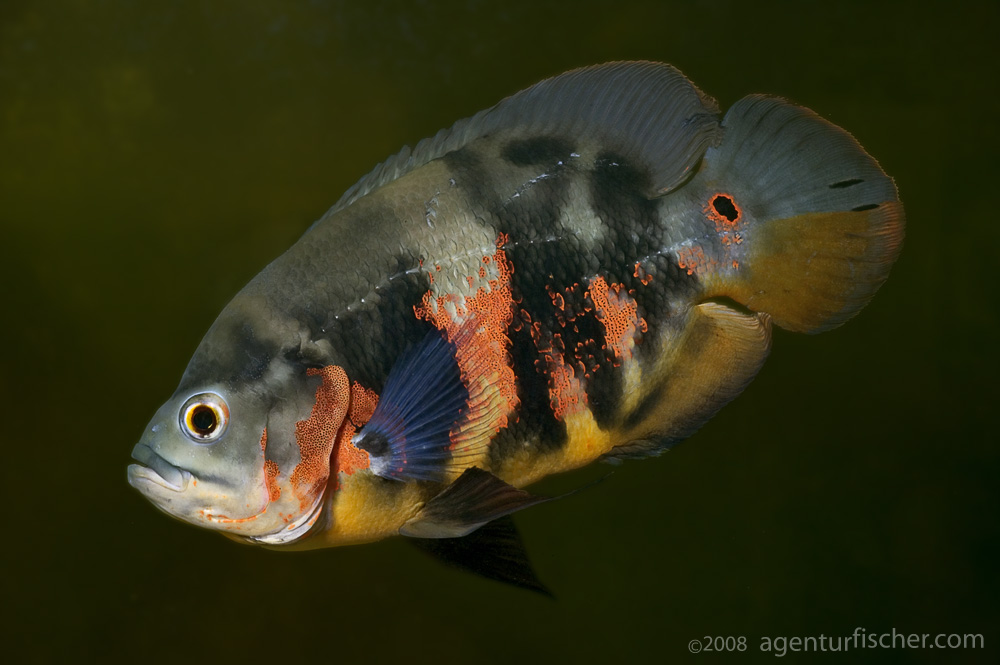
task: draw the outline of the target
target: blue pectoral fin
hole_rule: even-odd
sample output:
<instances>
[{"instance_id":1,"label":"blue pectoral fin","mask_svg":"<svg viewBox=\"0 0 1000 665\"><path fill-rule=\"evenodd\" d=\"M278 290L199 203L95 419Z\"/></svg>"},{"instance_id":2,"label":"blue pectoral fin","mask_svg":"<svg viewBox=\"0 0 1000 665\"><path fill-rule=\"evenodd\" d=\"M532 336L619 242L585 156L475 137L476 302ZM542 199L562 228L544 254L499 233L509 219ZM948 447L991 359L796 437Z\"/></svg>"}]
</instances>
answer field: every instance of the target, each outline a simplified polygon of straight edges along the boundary
<instances>
[{"instance_id":1,"label":"blue pectoral fin","mask_svg":"<svg viewBox=\"0 0 1000 665\"><path fill-rule=\"evenodd\" d=\"M440 481L452 458L450 432L467 406L469 391L463 382L456 356L456 346L437 331L432 331L419 344L403 354L390 371L382 394L372 417L353 439L354 445L369 452L371 461L370 468L376 475L401 481L416 480Z\"/></svg>"}]
</instances>

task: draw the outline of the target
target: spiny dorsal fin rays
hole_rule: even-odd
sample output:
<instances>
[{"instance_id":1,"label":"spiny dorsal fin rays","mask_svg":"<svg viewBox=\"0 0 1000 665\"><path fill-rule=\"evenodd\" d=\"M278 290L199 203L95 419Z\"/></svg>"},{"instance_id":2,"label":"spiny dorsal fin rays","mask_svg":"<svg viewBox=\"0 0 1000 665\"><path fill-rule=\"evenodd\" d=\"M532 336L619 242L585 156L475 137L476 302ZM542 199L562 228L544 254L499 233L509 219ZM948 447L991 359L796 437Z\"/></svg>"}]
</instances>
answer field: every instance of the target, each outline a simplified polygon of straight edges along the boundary
<instances>
[{"instance_id":1,"label":"spiny dorsal fin rays","mask_svg":"<svg viewBox=\"0 0 1000 665\"><path fill-rule=\"evenodd\" d=\"M649 168L652 175L652 195L665 193L683 181L708 147L716 144L722 136L715 102L696 87L675 68L661 63L625 61L582 68L540 82L467 119L461 120L431 138L420 141L412 151L407 147L383 162L349 189L321 220L348 206L358 199L420 166L488 135L517 130L519 135L560 135L591 138Z\"/></svg>"}]
</instances>

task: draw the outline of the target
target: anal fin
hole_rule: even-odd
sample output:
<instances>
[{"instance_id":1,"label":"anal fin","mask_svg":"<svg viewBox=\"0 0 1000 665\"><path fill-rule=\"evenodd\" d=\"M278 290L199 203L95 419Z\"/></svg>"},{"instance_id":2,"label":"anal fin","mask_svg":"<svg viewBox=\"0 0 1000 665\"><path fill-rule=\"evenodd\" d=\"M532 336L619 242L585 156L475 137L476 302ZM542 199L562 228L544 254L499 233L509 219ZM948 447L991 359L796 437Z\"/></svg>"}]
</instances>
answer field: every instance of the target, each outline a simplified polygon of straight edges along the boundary
<instances>
[{"instance_id":1,"label":"anal fin","mask_svg":"<svg viewBox=\"0 0 1000 665\"><path fill-rule=\"evenodd\" d=\"M522 541L512 520L508 515L492 521L463 537L453 538L414 538L409 542L447 564L484 577L550 596L551 592L538 578L531 565Z\"/></svg>"},{"instance_id":2,"label":"anal fin","mask_svg":"<svg viewBox=\"0 0 1000 665\"><path fill-rule=\"evenodd\" d=\"M605 458L641 457L659 454L673 444L690 436L716 412L740 393L757 373L769 353L771 336L770 318L767 314L745 313L720 302L706 302L692 308L680 338L673 346L673 352L659 363L653 376L647 377L650 387L634 409L626 416L623 434L628 443L615 447Z\"/></svg>"}]
</instances>

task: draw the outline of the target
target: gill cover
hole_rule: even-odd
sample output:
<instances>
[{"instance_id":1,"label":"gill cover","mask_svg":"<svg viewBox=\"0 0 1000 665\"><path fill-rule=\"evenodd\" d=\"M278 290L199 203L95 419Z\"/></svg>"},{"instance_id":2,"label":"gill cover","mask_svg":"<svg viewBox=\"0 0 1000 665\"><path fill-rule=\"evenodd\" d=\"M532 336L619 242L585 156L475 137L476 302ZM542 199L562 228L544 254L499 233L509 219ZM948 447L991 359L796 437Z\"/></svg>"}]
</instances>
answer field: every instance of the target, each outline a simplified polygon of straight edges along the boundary
<instances>
[{"instance_id":1,"label":"gill cover","mask_svg":"<svg viewBox=\"0 0 1000 665\"><path fill-rule=\"evenodd\" d=\"M301 538L318 519L329 474L333 441L323 433L340 430L348 407L348 383L343 370L315 368L323 359L323 347L304 334L300 323L284 315L253 286L267 281L259 276L220 315L197 348L174 396L158 410L132 453L138 463L129 468L129 482L163 511L187 522L256 542L284 544Z\"/></svg>"}]
</instances>

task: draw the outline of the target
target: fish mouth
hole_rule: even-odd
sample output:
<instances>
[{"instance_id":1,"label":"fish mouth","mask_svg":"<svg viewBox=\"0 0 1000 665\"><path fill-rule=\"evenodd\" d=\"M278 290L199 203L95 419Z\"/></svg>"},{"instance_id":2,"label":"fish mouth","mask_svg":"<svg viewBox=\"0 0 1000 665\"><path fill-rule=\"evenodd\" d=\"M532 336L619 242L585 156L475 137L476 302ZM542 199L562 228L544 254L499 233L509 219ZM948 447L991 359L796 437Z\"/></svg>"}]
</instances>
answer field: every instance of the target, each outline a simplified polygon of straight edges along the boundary
<instances>
[{"instance_id":1,"label":"fish mouth","mask_svg":"<svg viewBox=\"0 0 1000 665\"><path fill-rule=\"evenodd\" d=\"M184 492L191 478L191 473L172 464L144 444L137 444L132 451L132 457L140 463L128 466L128 481L134 487L141 490L142 483L151 483L175 492Z\"/></svg>"}]
</instances>

